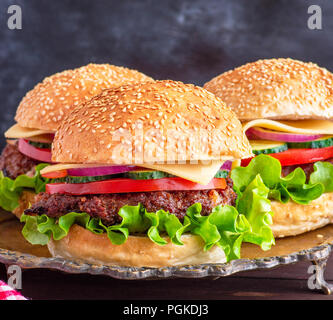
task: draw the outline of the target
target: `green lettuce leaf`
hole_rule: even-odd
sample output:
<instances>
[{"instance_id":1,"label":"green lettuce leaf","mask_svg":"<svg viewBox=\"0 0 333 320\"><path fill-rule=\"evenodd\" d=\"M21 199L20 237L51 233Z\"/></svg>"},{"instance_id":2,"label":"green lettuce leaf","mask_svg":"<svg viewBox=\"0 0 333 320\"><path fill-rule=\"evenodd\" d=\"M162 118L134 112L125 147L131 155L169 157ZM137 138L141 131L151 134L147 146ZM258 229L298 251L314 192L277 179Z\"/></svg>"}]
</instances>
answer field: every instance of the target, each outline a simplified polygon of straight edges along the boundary
<instances>
[{"instance_id":1,"label":"green lettuce leaf","mask_svg":"<svg viewBox=\"0 0 333 320\"><path fill-rule=\"evenodd\" d=\"M112 243L120 245L126 241L130 233L142 233L146 231L149 226L149 222L147 218L143 214L143 208L140 204L136 206L129 206L127 205L121 208L118 213L122 217L122 221L120 224L107 227L104 226L100 220L100 223L103 227L107 233L108 237Z\"/></svg>"},{"instance_id":2,"label":"green lettuce leaf","mask_svg":"<svg viewBox=\"0 0 333 320\"><path fill-rule=\"evenodd\" d=\"M269 249L274 242L274 238L269 226L272 220L269 200L267 199L268 189L263 183L259 175L241 192L237 207L217 205L209 215L201 215L202 209L201 203L196 203L189 207L182 222L174 215L161 209L156 212L149 212L140 204L136 206L125 206L120 209L118 214L122 217L122 223L106 227L100 219L90 217L87 213L79 213L71 212L57 219L48 217L46 215L36 216L22 215L21 221L26 223L21 233L31 244L47 244L50 239L60 240L67 235L72 225L76 223L97 234L106 233L112 243L119 245L125 242L130 234L146 234L150 240L159 245L168 244L165 235L169 237L171 242L177 245L183 245L181 237L185 232L200 236L204 242L204 250L208 250L215 245L220 246L224 251L228 261L240 258L241 250L241 245L243 241L255 243L265 250Z\"/></svg>"},{"instance_id":3,"label":"green lettuce leaf","mask_svg":"<svg viewBox=\"0 0 333 320\"><path fill-rule=\"evenodd\" d=\"M145 210L144 216L150 220L151 225L148 230L147 234L150 239L154 242L158 244L163 245L167 244L167 241L161 237L160 233L163 232L167 234L173 243L179 245L183 245L183 242L181 240L181 236L190 225L190 221L186 215L182 224L179 219L174 215L170 214L164 210L160 210L155 213L153 212L148 212Z\"/></svg>"},{"instance_id":4,"label":"green lettuce leaf","mask_svg":"<svg viewBox=\"0 0 333 320\"><path fill-rule=\"evenodd\" d=\"M333 192L333 166L331 163L327 162L316 162L314 165L314 171L310 176L309 183L312 184L321 183L324 187L324 192Z\"/></svg>"},{"instance_id":5,"label":"green lettuce leaf","mask_svg":"<svg viewBox=\"0 0 333 320\"><path fill-rule=\"evenodd\" d=\"M22 192L25 188L33 189L37 193L45 191L45 186L47 182L48 184L48 180L40 176L40 171L45 167L49 165L45 163L40 163L35 168L35 174L33 177L29 177L26 175L22 175L18 176L15 180L5 177L2 171L0 173L0 205L4 210L11 211L18 207L19 203L19 199Z\"/></svg>"},{"instance_id":6,"label":"green lettuce leaf","mask_svg":"<svg viewBox=\"0 0 333 320\"><path fill-rule=\"evenodd\" d=\"M50 234L49 232L43 233L39 231L38 226L45 218L42 216L31 216L23 214L21 217L20 221L25 223L23 228L22 230L22 234L28 242L29 242L34 245L45 245L49 242L50 238Z\"/></svg>"},{"instance_id":7,"label":"green lettuce leaf","mask_svg":"<svg viewBox=\"0 0 333 320\"><path fill-rule=\"evenodd\" d=\"M318 198L325 190L322 180L323 178L317 180L314 178L307 183L304 171L299 167L285 177L281 177L282 168L280 162L276 159L267 155L262 154L253 158L247 167L238 167L232 170L231 175L236 192L241 193L251 182L259 174L265 186L269 188L269 198L285 203L291 199L295 202L301 204L308 204L313 200Z\"/></svg>"},{"instance_id":8,"label":"green lettuce leaf","mask_svg":"<svg viewBox=\"0 0 333 320\"><path fill-rule=\"evenodd\" d=\"M269 189L264 184L260 175L258 174L243 192L239 198L237 207L240 214L243 214L251 227L244 235L243 241L253 243L259 245L264 250L269 250L275 242L272 231L269 225L272 224L272 219L273 213L271 210L270 202L267 198L269 193Z\"/></svg>"}]
</instances>

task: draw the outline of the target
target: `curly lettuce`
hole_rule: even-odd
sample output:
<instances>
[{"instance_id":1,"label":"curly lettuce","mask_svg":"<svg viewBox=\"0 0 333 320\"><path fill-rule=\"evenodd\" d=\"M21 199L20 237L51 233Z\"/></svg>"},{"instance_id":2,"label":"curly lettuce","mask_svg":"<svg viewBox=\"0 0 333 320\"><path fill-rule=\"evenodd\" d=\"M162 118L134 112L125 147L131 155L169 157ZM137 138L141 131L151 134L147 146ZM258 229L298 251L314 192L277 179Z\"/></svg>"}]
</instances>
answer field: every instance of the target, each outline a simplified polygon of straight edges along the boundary
<instances>
[{"instance_id":1,"label":"curly lettuce","mask_svg":"<svg viewBox=\"0 0 333 320\"><path fill-rule=\"evenodd\" d=\"M12 211L19 206L19 199L22 192L25 188L32 189L37 193L45 191L45 186L47 182L48 184L48 179L43 178L39 172L49 164L44 163L40 163L35 168L35 174L32 178L26 175L19 175L16 179L12 179L8 177L5 177L2 171L0 171L0 205L3 209L8 211Z\"/></svg>"},{"instance_id":2,"label":"curly lettuce","mask_svg":"<svg viewBox=\"0 0 333 320\"><path fill-rule=\"evenodd\" d=\"M272 222L272 215L268 198L268 188L263 184L262 180L258 174L253 180L239 195L236 207L225 205L216 206L209 215L201 215L202 208L201 203L196 203L189 207L182 222L174 215L161 209L156 212L148 212L140 203L136 206L123 206L118 213L122 218L121 224L109 226L104 225L100 218L93 218L86 213L71 212L57 219L48 217L44 214L39 216L22 215L21 221L25 223L22 233L30 243L44 245L48 243L50 239L59 240L65 237L73 224L78 224L96 234L106 233L111 243L120 245L126 241L130 234L146 234L149 239L159 245L168 244L165 235L169 236L170 241L176 245L183 245L182 236L185 233L195 234L201 237L204 243L204 250L208 250L216 245L222 248L226 255L227 261L240 258L242 241L258 244L262 249L267 250L274 242L274 237L268 225Z\"/></svg>"},{"instance_id":3,"label":"curly lettuce","mask_svg":"<svg viewBox=\"0 0 333 320\"><path fill-rule=\"evenodd\" d=\"M324 192L333 192L333 165L329 162L317 162L315 163L314 164L314 170L311 174L309 179L309 183L311 184L315 184L319 183L323 185L324 189Z\"/></svg>"},{"instance_id":4,"label":"curly lettuce","mask_svg":"<svg viewBox=\"0 0 333 320\"><path fill-rule=\"evenodd\" d=\"M333 167L330 163L326 163L323 165L318 162L314 164L314 172L312 173L308 182L306 180L306 175L302 168L298 167L288 175L284 177L281 176L282 168L280 162L276 159L267 155L262 154L253 158L247 167L238 167L232 170L231 175L236 191L240 192L245 189L248 184L259 174L262 179L265 186L269 188L269 198L285 203L289 201L290 199L299 204L308 204L319 197L325 192L331 189L333 190L333 186L330 182L330 179L333 179Z\"/></svg>"}]
</instances>

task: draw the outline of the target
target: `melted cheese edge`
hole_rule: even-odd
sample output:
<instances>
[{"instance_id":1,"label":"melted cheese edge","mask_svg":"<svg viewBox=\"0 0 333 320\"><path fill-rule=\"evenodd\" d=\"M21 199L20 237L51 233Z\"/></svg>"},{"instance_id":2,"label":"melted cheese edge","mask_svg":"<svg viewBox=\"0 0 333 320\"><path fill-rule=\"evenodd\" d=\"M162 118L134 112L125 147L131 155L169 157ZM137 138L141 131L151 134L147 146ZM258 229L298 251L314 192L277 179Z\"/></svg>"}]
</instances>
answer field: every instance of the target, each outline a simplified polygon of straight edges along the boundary
<instances>
[{"instance_id":1,"label":"melted cheese edge","mask_svg":"<svg viewBox=\"0 0 333 320\"><path fill-rule=\"evenodd\" d=\"M258 127L270 129L277 131L299 134L333 134L333 121L325 120L308 120L286 121L278 121L266 119L258 119L243 123L243 128L244 132L252 127Z\"/></svg>"},{"instance_id":2,"label":"melted cheese edge","mask_svg":"<svg viewBox=\"0 0 333 320\"><path fill-rule=\"evenodd\" d=\"M55 132L50 130L50 131L38 129L34 129L25 127L21 127L20 125L16 124L9 128L4 134L6 138L11 139L29 138L29 140L35 141L39 142L52 143L52 138L49 136Z\"/></svg>"},{"instance_id":3,"label":"melted cheese edge","mask_svg":"<svg viewBox=\"0 0 333 320\"><path fill-rule=\"evenodd\" d=\"M191 181L204 185L207 185L214 177L217 171L219 170L223 163L223 161L212 161L210 165L194 164L153 164L155 165L144 164L143 166L153 170L162 171L185 179Z\"/></svg>"}]
</instances>

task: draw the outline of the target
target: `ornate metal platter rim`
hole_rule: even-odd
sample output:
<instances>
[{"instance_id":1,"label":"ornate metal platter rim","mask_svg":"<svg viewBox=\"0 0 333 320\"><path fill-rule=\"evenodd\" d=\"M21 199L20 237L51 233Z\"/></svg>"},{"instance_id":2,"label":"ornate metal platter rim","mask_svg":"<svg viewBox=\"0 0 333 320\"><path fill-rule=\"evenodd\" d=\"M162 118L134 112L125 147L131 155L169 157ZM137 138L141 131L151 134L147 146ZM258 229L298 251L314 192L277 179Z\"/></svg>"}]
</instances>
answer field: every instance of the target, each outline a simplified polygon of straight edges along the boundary
<instances>
[{"instance_id":1,"label":"ornate metal platter rim","mask_svg":"<svg viewBox=\"0 0 333 320\"><path fill-rule=\"evenodd\" d=\"M286 255L252 259L242 259L234 260L228 263L220 264L208 264L168 267L156 268L149 268L143 267L139 268L129 267L96 265L85 263L81 263L60 258L54 258L38 257L33 255L11 250L0 249L0 262L8 265L15 264L23 268L45 268L59 270L69 273L86 273L94 275L106 275L118 279L130 280L149 279L174 278L192 278L215 277L222 277L231 275L239 272L260 269L269 269L281 265L291 264L300 261L319 261L328 258L332 249L333 243L327 243L312 248Z\"/></svg>"}]
</instances>

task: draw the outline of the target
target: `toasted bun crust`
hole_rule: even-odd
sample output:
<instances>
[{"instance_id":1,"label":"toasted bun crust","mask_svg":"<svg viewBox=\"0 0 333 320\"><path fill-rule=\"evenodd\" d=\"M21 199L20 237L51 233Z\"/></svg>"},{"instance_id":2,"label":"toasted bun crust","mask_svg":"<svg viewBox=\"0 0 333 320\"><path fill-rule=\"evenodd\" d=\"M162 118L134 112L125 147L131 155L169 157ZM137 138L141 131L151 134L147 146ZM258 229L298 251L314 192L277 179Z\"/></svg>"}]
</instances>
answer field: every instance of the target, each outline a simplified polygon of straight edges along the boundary
<instances>
[{"instance_id":1,"label":"toasted bun crust","mask_svg":"<svg viewBox=\"0 0 333 320\"><path fill-rule=\"evenodd\" d=\"M203 250L203 242L199 236L187 235L183 235L182 239L184 246L175 245L170 242L165 246L161 246L154 243L147 237L143 236L130 236L124 244L120 245L113 245L105 234L97 235L77 225L73 225L70 230L69 234L64 238L58 241L51 240L48 245L50 253L55 257L61 257L66 259L100 265L113 265L135 267L158 267L184 265L207 263L222 263L226 262L224 251L220 247L216 246L206 251Z\"/></svg>"},{"instance_id":2,"label":"toasted bun crust","mask_svg":"<svg viewBox=\"0 0 333 320\"><path fill-rule=\"evenodd\" d=\"M333 222L333 192L329 193L322 194L318 199L312 201L309 205L303 205L295 203L291 201L285 204L275 201L271 201L272 209L274 213L273 220L273 224L271 228L275 237L279 237L292 236L304 233L305 232L317 229Z\"/></svg>"},{"instance_id":3,"label":"toasted bun crust","mask_svg":"<svg viewBox=\"0 0 333 320\"><path fill-rule=\"evenodd\" d=\"M302 119L333 119L333 75L327 70L318 66L313 63L306 63L291 59L284 59L273 59L261 60L243 65L233 70L224 73L214 78L205 84L204 88L210 91L222 99L230 107L234 110L241 121L253 120L258 118L295 120Z\"/></svg>"},{"instance_id":4,"label":"toasted bun crust","mask_svg":"<svg viewBox=\"0 0 333 320\"><path fill-rule=\"evenodd\" d=\"M251 156L251 148L247 139L242 130L241 124L234 113L218 98L202 88L189 84L168 80L163 81L148 82L105 90L85 104L75 109L60 126L55 136L52 149L52 160L56 162L79 163L108 163L113 164L128 163L139 164L182 160L218 160L227 158L236 159Z\"/></svg>"},{"instance_id":5,"label":"toasted bun crust","mask_svg":"<svg viewBox=\"0 0 333 320\"><path fill-rule=\"evenodd\" d=\"M19 206L12 211L13 214L19 219L20 219L22 214L23 214L25 209L29 208L35 201L34 199L36 194L34 192L26 190L24 190L21 195L19 201Z\"/></svg>"},{"instance_id":6,"label":"toasted bun crust","mask_svg":"<svg viewBox=\"0 0 333 320\"><path fill-rule=\"evenodd\" d=\"M95 95L100 93L103 89L130 83L145 81L152 81L153 79L137 71L107 64L90 64L79 68L58 73L46 78L42 82L38 84L30 91L26 95L22 100L17 110L15 119L20 126L24 127L55 131L66 114L74 107L86 101Z\"/></svg>"}]
</instances>

